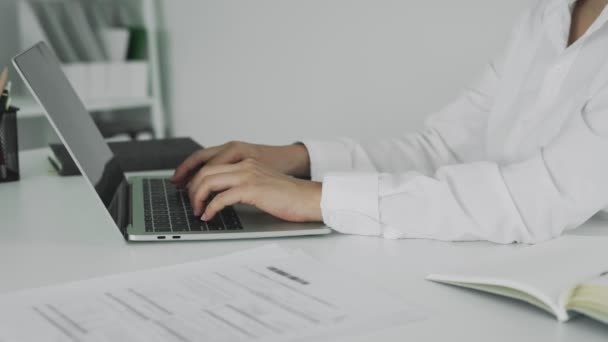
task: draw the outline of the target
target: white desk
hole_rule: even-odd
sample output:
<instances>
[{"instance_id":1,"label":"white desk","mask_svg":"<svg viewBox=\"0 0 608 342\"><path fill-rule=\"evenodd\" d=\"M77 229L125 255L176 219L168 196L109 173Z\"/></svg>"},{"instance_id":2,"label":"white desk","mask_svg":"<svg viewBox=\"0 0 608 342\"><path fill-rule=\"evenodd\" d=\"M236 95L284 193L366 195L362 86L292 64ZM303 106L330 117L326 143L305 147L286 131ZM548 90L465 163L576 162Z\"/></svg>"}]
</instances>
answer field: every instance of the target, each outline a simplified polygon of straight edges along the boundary
<instances>
[{"instance_id":1,"label":"white desk","mask_svg":"<svg viewBox=\"0 0 608 342\"><path fill-rule=\"evenodd\" d=\"M323 261L361 275L428 310L428 319L394 329L360 337L355 341L422 341L426 340L475 341L608 341L608 327L585 318L580 318L565 324L558 323L552 316L526 304L476 292L436 284L423 280L426 274L449 264L472 263L489 256L512 252L514 246L499 246L486 243L447 243L419 240L403 240L395 241L335 234L325 237L213 242L191 242L127 244L106 215L81 177L60 178L54 174L46 159L46 149L22 153L22 179L19 183L0 184L0 293L117 273L198 260L275 242L287 248L298 248ZM608 235L608 223L596 218L578 230L575 234Z\"/></svg>"}]
</instances>

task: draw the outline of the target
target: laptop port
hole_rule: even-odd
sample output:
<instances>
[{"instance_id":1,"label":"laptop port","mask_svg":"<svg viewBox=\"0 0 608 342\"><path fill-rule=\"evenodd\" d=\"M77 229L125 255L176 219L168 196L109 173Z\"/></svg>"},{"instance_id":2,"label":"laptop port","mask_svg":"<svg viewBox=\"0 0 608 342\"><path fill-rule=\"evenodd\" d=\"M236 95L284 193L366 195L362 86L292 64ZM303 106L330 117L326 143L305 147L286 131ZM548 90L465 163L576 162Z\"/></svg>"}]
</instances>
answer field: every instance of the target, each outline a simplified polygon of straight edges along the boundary
<instances>
[{"instance_id":1,"label":"laptop port","mask_svg":"<svg viewBox=\"0 0 608 342\"><path fill-rule=\"evenodd\" d=\"M171 238L176 239L181 239L181 236L174 236Z\"/></svg>"},{"instance_id":2,"label":"laptop port","mask_svg":"<svg viewBox=\"0 0 608 342\"><path fill-rule=\"evenodd\" d=\"M166 239L166 237L164 236L158 236L157 239L162 240Z\"/></svg>"}]
</instances>

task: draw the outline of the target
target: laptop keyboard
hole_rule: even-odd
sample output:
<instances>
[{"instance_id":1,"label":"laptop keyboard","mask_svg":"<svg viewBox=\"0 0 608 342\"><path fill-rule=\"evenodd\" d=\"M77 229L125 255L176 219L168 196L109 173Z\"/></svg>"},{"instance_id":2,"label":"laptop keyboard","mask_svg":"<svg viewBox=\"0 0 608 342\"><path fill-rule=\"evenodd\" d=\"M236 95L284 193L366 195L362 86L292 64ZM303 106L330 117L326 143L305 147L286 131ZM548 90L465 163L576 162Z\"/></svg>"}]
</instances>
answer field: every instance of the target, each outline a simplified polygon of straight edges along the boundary
<instances>
[{"instance_id":1,"label":"laptop keyboard","mask_svg":"<svg viewBox=\"0 0 608 342\"><path fill-rule=\"evenodd\" d=\"M201 221L199 217L194 216L193 212L187 192L177 188L166 179L143 179L144 197L144 208L145 226L146 232L156 233L191 232L204 232L235 231L244 229L233 207L227 207L216 215L214 219L206 222Z\"/></svg>"}]
</instances>

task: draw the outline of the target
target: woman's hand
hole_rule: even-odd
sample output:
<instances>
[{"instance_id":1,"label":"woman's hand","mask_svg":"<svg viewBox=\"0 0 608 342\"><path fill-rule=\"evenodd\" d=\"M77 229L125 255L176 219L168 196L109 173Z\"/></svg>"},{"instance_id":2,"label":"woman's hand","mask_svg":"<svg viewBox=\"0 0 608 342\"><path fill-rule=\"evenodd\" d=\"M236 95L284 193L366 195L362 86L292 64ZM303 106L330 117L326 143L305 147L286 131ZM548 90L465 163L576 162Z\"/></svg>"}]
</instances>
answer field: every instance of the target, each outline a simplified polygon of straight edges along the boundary
<instances>
[{"instance_id":1,"label":"woman's hand","mask_svg":"<svg viewBox=\"0 0 608 342\"><path fill-rule=\"evenodd\" d=\"M266 167L281 173L304 178L309 176L310 172L310 164L308 152L305 146L300 144L285 146L273 146L257 145L239 142L231 142L223 145L197 151L184 161L176 170L171 180L177 186L183 187L192 182L200 183L200 178L207 173L206 169L216 165L234 164L249 159L253 159Z\"/></svg>"},{"instance_id":2,"label":"woman's hand","mask_svg":"<svg viewBox=\"0 0 608 342\"><path fill-rule=\"evenodd\" d=\"M213 218L219 211L228 206L240 203L253 206L283 220L294 222L318 222L323 221L320 206L322 184L293 178L271 169L252 159L246 159L235 164L229 164L206 166L188 186L189 196L196 216L202 215L201 219L207 221ZM217 192L217 195L210 200L210 195Z\"/></svg>"}]
</instances>

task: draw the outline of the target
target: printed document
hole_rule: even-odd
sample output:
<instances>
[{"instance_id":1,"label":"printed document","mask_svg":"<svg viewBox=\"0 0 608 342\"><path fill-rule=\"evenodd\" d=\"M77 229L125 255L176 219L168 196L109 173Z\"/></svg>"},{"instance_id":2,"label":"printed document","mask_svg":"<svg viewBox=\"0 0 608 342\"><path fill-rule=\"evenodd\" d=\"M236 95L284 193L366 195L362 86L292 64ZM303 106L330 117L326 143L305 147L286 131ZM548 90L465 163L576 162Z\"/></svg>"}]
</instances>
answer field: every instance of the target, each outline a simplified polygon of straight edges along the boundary
<instances>
[{"instance_id":1,"label":"printed document","mask_svg":"<svg viewBox=\"0 0 608 342\"><path fill-rule=\"evenodd\" d=\"M326 265L300 252L288 252L275 244L250 251L203 261L158 269L124 274L0 296L0 342L36 341L215 341L287 341L314 340L336 336L347 336L409 323L423 318L418 310L394 295L368 285L365 281Z\"/></svg>"}]
</instances>

